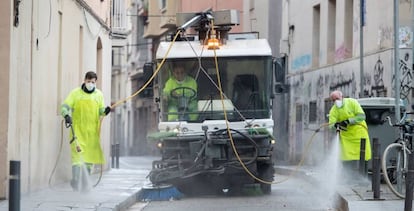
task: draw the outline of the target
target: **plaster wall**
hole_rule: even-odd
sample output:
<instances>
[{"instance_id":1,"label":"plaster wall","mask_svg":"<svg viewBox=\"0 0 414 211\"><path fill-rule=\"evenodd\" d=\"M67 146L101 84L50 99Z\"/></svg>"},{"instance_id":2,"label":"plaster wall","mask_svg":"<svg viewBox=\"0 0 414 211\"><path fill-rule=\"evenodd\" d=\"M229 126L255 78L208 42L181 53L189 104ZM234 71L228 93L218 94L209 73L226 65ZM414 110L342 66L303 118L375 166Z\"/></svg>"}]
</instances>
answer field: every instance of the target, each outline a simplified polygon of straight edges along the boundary
<instances>
[{"instance_id":1,"label":"plaster wall","mask_svg":"<svg viewBox=\"0 0 414 211\"><path fill-rule=\"evenodd\" d=\"M0 107L2 108L2 112L0 112L0 199L6 197L7 185L8 180L7 180L9 172L8 167L7 153L8 143L8 135L9 131L8 129L9 115L8 110L9 112L9 78L10 72L8 71L10 66L10 47L11 21L11 1L0 1L0 14L5 14L0 20L0 64L2 64L2 71L0 71L0 99L2 99L0 102Z\"/></svg>"},{"instance_id":2,"label":"plaster wall","mask_svg":"<svg viewBox=\"0 0 414 211\"><path fill-rule=\"evenodd\" d=\"M329 66L319 69L311 74L298 74L289 78L290 90L291 94L290 97L289 114L290 118L289 129L289 152L291 158L295 158L302 153L309 140L305 137L311 137L315 129L327 122L326 116L329 112L330 108L332 104L329 100L329 95L332 90L341 90L346 97L358 98L359 92L359 59L353 59L333 66ZM389 49L365 56L364 69L364 92L370 97L393 97L395 93L393 50ZM412 84L413 80L412 73L410 66L412 60L411 49L400 49L401 58L399 61L399 70L402 75L401 88L401 98L408 105L412 104ZM313 142L315 149L321 149L327 147L327 143L333 138L333 132L326 127L318 134ZM316 110L310 110L310 102L316 103ZM310 117L315 111L317 116L316 120L310 120ZM310 153L310 157L319 155L319 153ZM375 134L370 134L371 138L376 137Z\"/></svg>"},{"instance_id":3,"label":"plaster wall","mask_svg":"<svg viewBox=\"0 0 414 211\"><path fill-rule=\"evenodd\" d=\"M104 21L105 24L109 26L110 25L110 21L111 3L114 1L106 0L99 0L101 1L93 0L81 0L85 2L86 2L99 17L100 18ZM130 2L130 0L123 0L126 2Z\"/></svg>"},{"instance_id":4,"label":"plaster wall","mask_svg":"<svg viewBox=\"0 0 414 211\"><path fill-rule=\"evenodd\" d=\"M330 64L328 59L328 1L315 0L309 1L292 0L283 2L284 7L282 39L286 40L288 48L284 51L288 57L287 84L289 88L288 95L289 101L288 116L289 132L288 145L289 157L293 160L298 160L304 151L307 143L306 137L310 137L316 128L327 121L326 115L329 111L331 104L329 100L329 93L334 90L341 90L345 96L357 98L363 93L365 97L394 97L395 81L393 38L394 40L393 7L392 2L383 0L377 1L366 1L366 22L363 28L363 72L360 67L360 12L359 1L353 0L352 12L346 11L345 6L351 0L336 0L335 33L335 49L333 53L334 63ZM412 76L413 72L411 68L413 59L411 53L412 39L410 35L412 29L410 24L412 1L399 1L399 20L398 35L400 51L398 66L401 73L401 98L408 104L412 104ZM314 47L314 8L319 5L320 11L319 52L315 56ZM333 135L328 129L323 132L317 134L313 146L317 149L326 148ZM350 38L345 31L350 20L352 31ZM313 65L314 56L318 57L319 64ZM345 43L351 39L351 46ZM318 152L312 155L316 159ZM363 90L359 90L362 82ZM363 76L361 82L361 72ZM311 117L316 114L316 118Z\"/></svg>"},{"instance_id":5,"label":"plaster wall","mask_svg":"<svg viewBox=\"0 0 414 211\"><path fill-rule=\"evenodd\" d=\"M106 105L110 103L111 75L111 41L108 33L96 20L75 1L22 1L20 8L20 23L18 27L13 27L11 34L11 52L9 104L9 109L8 159L21 161L21 185L23 193L32 191L47 186L52 170L56 164L56 171L52 179L52 184L71 179L71 166L68 139L68 130L63 127L60 106L64 99L71 90L82 83L85 72L91 70L97 71L99 80L98 87L103 90ZM106 159L109 160L109 120L104 120L101 129L101 140Z\"/></svg>"}]
</instances>

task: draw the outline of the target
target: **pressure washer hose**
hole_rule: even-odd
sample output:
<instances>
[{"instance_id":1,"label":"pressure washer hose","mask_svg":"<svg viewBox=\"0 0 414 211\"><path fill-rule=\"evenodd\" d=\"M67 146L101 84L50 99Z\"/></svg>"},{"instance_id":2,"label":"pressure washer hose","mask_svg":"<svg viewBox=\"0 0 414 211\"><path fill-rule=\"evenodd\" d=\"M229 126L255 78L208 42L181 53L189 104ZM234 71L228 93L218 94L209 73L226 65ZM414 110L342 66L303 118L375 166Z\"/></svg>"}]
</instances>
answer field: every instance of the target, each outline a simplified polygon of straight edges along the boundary
<instances>
[{"instance_id":1,"label":"pressure washer hose","mask_svg":"<svg viewBox=\"0 0 414 211\"><path fill-rule=\"evenodd\" d=\"M52 179L54 175L59 161L62 153L63 143L64 138L63 137L63 130L64 120L62 120L61 123L61 139L59 149L55 163L51 173L49 177L48 184L49 188L53 189L52 183ZM77 152L80 153L80 149L78 144L76 138L72 125L71 124L71 128L73 139L74 140L71 140L70 144L75 141L76 147ZM102 177L103 171L103 166L101 165L99 177L96 183L92 186L93 188L97 186L99 184Z\"/></svg>"},{"instance_id":2,"label":"pressure washer hose","mask_svg":"<svg viewBox=\"0 0 414 211\"><path fill-rule=\"evenodd\" d=\"M61 139L59 148L59 152L58 152L56 160L53 168L48 181L49 188L53 189L52 188L52 184L51 183L52 177L53 177L57 167L59 161L61 156L63 145L63 128L64 120L62 120L61 123Z\"/></svg>"},{"instance_id":3,"label":"pressure washer hose","mask_svg":"<svg viewBox=\"0 0 414 211\"><path fill-rule=\"evenodd\" d=\"M120 100L110 106L111 109L113 109L121 104L126 102L134 97L143 91L152 81L161 69L172 47L180 33L180 31L177 31L164 57L161 62L158 66L156 70L153 74L142 87L130 96L122 100ZM61 140L58 153L55 164L50 175L48 183L49 187L52 188L51 182L52 178L55 173L62 152L63 144L63 121L62 119L61 130ZM92 186L95 187L100 183L102 177L103 171L103 166L101 165L100 175L96 184ZM100 119L99 133L100 133L102 124L103 118Z\"/></svg>"},{"instance_id":4,"label":"pressure washer hose","mask_svg":"<svg viewBox=\"0 0 414 211\"><path fill-rule=\"evenodd\" d=\"M273 181L267 181L257 177L247 168L245 164L241 159L235 147L234 141L230 134L230 138L232 147L235 154L238 160L245 171L247 173L253 178L258 181L265 184L278 184L286 181L293 177L298 170L303 164L312 143L316 134L324 127L326 127L330 124L327 123L323 123L319 128L315 130L305 146L305 150L300 161L299 162L296 166L294 170L290 172L288 176L282 180L271 182Z\"/></svg>"}]
</instances>

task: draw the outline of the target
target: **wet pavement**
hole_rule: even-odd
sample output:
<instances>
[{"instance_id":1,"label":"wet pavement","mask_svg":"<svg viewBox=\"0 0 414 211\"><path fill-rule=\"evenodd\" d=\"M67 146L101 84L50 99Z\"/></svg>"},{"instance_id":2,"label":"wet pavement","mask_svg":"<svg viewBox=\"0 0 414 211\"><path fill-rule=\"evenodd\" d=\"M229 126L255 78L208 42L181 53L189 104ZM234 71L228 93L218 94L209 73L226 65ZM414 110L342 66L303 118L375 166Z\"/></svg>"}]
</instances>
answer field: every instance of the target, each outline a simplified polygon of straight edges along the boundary
<instances>
[{"instance_id":1,"label":"wet pavement","mask_svg":"<svg viewBox=\"0 0 414 211\"><path fill-rule=\"evenodd\" d=\"M146 177L151 167L151 159L146 157L137 157L133 158L121 158L121 169L111 169L103 173L100 183L94 188L87 193L73 192L68 182L53 186L53 188L47 188L26 194L22 194L20 206L22 211L75 210L96 210L100 211L113 210L125 210L134 205L136 201L136 195L148 181ZM368 181L357 184L340 184L335 188L340 200L340 210L349 210L353 211L362 210L368 211L373 210L385 210L389 211L398 210L404 210L404 200L398 198L393 194L389 190L384 184L381 185L380 200L373 200L373 193L371 190L371 183ZM302 177L312 183L320 182L321 176L310 167L301 167L297 170L295 166L276 166L276 173L288 175L294 172L294 176ZM0 211L8 210L8 200L0 201ZM136 167L131 162L141 162L145 168ZM94 175L92 180L97 181L98 175Z\"/></svg>"},{"instance_id":2,"label":"wet pavement","mask_svg":"<svg viewBox=\"0 0 414 211\"><path fill-rule=\"evenodd\" d=\"M147 182L146 178L151 167L151 163L154 158L150 157L125 157L120 159L120 169L112 169L103 172L101 179L96 187L87 192L74 192L69 183L57 184L50 188L50 187L28 193L21 196L20 210L25 211L40 211L59 210L63 211L70 210L95 210L99 211L120 210L125 210L136 202L136 195ZM8 200L0 201L0 211L4 211L8 210ZM95 184L99 179L100 174L98 173L91 176L91 181Z\"/></svg>"},{"instance_id":3,"label":"wet pavement","mask_svg":"<svg viewBox=\"0 0 414 211\"><path fill-rule=\"evenodd\" d=\"M374 199L374 193L372 190L372 182L366 178L364 179L355 180L352 182L347 182L345 183L337 182L335 189L339 201L337 207L342 211L358 211L362 210L367 211L399 211L404 210L405 200L400 198L393 194L386 184L380 184L380 195L379 199ZM290 174L294 173L295 176L299 176L316 185L322 182L330 172L325 172L321 174L318 170L308 166L301 167L297 170L295 166L276 166L276 172L282 172L285 174Z\"/></svg>"},{"instance_id":4,"label":"wet pavement","mask_svg":"<svg viewBox=\"0 0 414 211\"><path fill-rule=\"evenodd\" d=\"M148 171L117 169L112 169L104 173L100 182L97 186L88 192L74 192L68 183L56 185L52 188L47 188L26 194L22 194L20 207L22 211L31 211L66 210L97 210L101 211L108 210L124 210L133 205L136 200L135 196L144 184ZM0 204L0 210L3 211L8 210L8 201L2 201Z\"/></svg>"}]
</instances>

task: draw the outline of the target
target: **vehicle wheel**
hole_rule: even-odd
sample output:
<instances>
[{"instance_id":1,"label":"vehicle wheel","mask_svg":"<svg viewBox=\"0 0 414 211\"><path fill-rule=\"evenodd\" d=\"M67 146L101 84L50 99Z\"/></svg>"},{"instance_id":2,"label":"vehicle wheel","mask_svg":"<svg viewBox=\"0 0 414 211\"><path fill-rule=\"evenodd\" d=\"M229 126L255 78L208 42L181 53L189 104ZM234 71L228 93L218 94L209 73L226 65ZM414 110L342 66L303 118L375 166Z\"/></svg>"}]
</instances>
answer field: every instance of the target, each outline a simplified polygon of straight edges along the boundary
<instances>
[{"instance_id":1,"label":"vehicle wheel","mask_svg":"<svg viewBox=\"0 0 414 211\"><path fill-rule=\"evenodd\" d=\"M406 187L405 180L407 167L406 164L406 158L403 152L402 145L397 143L391 143L384 151L382 162L382 171L384 172L383 176L386 183L392 192L397 196L401 198L405 198L405 185Z\"/></svg>"},{"instance_id":2,"label":"vehicle wheel","mask_svg":"<svg viewBox=\"0 0 414 211\"><path fill-rule=\"evenodd\" d=\"M270 194L271 192L271 183L273 182L274 176L274 170L273 165L268 163L263 163L265 164L258 164L259 178L260 179L266 182L267 183L260 182L261 189L264 194Z\"/></svg>"}]
</instances>

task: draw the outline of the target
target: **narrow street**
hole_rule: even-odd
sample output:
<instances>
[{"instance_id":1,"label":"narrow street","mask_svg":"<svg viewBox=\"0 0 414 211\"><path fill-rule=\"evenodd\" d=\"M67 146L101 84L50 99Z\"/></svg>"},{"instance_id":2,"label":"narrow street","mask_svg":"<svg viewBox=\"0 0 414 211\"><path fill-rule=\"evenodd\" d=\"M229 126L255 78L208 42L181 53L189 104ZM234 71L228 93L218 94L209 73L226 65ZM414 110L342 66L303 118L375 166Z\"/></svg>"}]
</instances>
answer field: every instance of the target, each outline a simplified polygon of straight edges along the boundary
<instances>
[{"instance_id":1,"label":"narrow street","mask_svg":"<svg viewBox=\"0 0 414 211\"><path fill-rule=\"evenodd\" d=\"M128 211L136 211L140 210L151 211L163 211L168 210L172 211L187 210L198 210L202 211L219 210L249 211L256 210L300 210L304 211L309 210L335 210L332 205L330 205L333 199L327 196L324 196L324 193L302 179L292 178L285 182L272 186L272 195L236 197L219 197L215 196L207 197L202 197L186 198L175 201L167 201L139 202L132 206ZM275 175L279 177L283 175Z\"/></svg>"},{"instance_id":2,"label":"narrow street","mask_svg":"<svg viewBox=\"0 0 414 211\"><path fill-rule=\"evenodd\" d=\"M270 195L255 195L234 197L226 196L209 196L185 197L176 201L165 201L137 202L137 195L148 182L147 176L152 166L151 162L158 157L141 156L139 157L121 157L119 169L114 168L104 172L98 185L88 192L76 192L72 190L69 183L54 183L52 187L39 190L32 194L22 195L20 206L22 210L113 210L117 211L160 210L235 210L287 210L291 211L314 210L373 211L399 211L404 209L404 200L398 198L382 183L381 188L381 199L373 200L371 185L368 181L355 180L356 184L348 185L342 182L337 182L331 178L333 174L332 168L319 170L311 166L303 166L296 170L295 166L276 166L275 182ZM0 211L8 210L8 200L0 201ZM96 174L91 178L94 182L98 180L99 175ZM288 176L292 170L296 172L295 176Z\"/></svg>"},{"instance_id":3,"label":"narrow street","mask_svg":"<svg viewBox=\"0 0 414 211\"><path fill-rule=\"evenodd\" d=\"M185 210L198 210L202 211L221 210L235 210L240 211L263 210L336 210L334 202L335 200L333 196L334 190L330 190L322 187L314 183L311 183L302 177L291 177L279 174L275 174L275 181L285 181L278 184L272 185L272 192L270 195L248 196L235 197L217 196L185 197L180 200L172 201L164 201L138 202L128 209L130 211L136 211L140 210L151 211L161 211L168 210L172 211ZM126 166L133 168L139 168L143 163L140 159L130 158L122 159L121 167Z\"/></svg>"}]
</instances>

